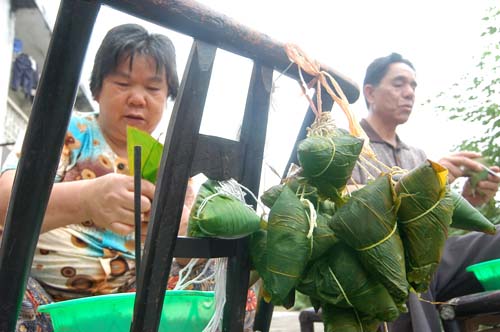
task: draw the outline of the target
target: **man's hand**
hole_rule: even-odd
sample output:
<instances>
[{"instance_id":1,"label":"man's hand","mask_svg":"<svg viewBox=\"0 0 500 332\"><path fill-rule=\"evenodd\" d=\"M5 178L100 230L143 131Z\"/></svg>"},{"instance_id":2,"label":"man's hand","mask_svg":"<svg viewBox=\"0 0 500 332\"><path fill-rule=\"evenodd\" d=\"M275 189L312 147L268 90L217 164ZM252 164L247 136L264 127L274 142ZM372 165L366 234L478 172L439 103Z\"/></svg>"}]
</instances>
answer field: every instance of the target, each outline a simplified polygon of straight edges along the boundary
<instances>
[{"instance_id":1,"label":"man's hand","mask_svg":"<svg viewBox=\"0 0 500 332\"><path fill-rule=\"evenodd\" d=\"M439 160L440 164L448 169L448 177L449 183L451 183L460 177L466 176L471 172L480 172L484 170L484 165L474 159L480 158L481 154L474 152L464 151L450 155ZM492 175L488 175L488 178L482 181L478 182L476 187L472 189L471 181L469 180L465 183L462 194L473 206L478 206L484 204L494 197L499 188L500 178ZM499 173L500 169L497 165L490 168L493 172Z\"/></svg>"},{"instance_id":2,"label":"man's hand","mask_svg":"<svg viewBox=\"0 0 500 332\"><path fill-rule=\"evenodd\" d=\"M465 151L461 152L458 152L442 158L437 162L448 169L448 180L450 184L460 177L463 177L468 170L475 171L480 171L483 169L483 165L473 159L481 158L481 154L474 152Z\"/></svg>"},{"instance_id":3,"label":"man's hand","mask_svg":"<svg viewBox=\"0 0 500 332\"><path fill-rule=\"evenodd\" d=\"M487 179L479 182L475 188L472 188L470 179L465 183L462 194L473 206L479 206L486 203L493 198L496 194L499 188L500 182L500 178L496 176L489 174ZM500 172L500 167L496 166L489 167L493 172L498 173Z\"/></svg>"},{"instance_id":4,"label":"man's hand","mask_svg":"<svg viewBox=\"0 0 500 332\"><path fill-rule=\"evenodd\" d=\"M80 195L81 205L85 210L85 214L95 225L109 229L118 234L125 235L134 231L134 177L112 173L90 180L85 180L86 184ZM151 202L154 196L155 186L146 180L142 180L141 185L141 214L143 214L143 220L146 220L151 208Z\"/></svg>"}]
</instances>

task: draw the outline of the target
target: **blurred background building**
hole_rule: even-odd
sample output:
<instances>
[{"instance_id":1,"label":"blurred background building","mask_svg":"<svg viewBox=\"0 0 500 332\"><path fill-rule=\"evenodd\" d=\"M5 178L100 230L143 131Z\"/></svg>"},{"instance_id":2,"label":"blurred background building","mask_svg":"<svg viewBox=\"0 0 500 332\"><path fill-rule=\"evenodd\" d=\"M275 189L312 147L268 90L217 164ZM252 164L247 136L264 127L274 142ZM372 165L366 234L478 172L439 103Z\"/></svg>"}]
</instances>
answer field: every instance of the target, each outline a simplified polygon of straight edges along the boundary
<instances>
[{"instance_id":1,"label":"blurred background building","mask_svg":"<svg viewBox=\"0 0 500 332\"><path fill-rule=\"evenodd\" d=\"M48 21L46 6L50 0L9 0L0 2L0 22L7 22L0 27L0 146L0 161L3 162L19 135L26 128L39 79L41 74L51 36L53 22ZM80 86L75 106L80 111L92 111L88 89Z\"/></svg>"}]
</instances>

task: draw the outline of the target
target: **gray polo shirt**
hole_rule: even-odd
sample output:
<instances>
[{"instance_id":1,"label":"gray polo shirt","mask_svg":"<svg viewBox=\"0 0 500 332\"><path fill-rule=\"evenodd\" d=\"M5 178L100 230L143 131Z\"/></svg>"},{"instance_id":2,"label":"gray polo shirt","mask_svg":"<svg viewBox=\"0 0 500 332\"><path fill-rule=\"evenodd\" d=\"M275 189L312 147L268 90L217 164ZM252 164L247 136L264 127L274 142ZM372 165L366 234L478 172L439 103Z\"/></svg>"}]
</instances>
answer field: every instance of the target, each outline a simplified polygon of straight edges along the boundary
<instances>
[{"instance_id":1,"label":"gray polo shirt","mask_svg":"<svg viewBox=\"0 0 500 332\"><path fill-rule=\"evenodd\" d=\"M426 154L420 149L408 145L401 141L397 135L396 138L397 144L394 146L380 137L364 118L360 122L361 127L363 128L370 140L370 145L375 153L379 161L388 166L398 166L404 169L411 170L426 160ZM365 170L364 170L358 165L356 165L352 173L352 178L359 184L366 184L368 180L368 177ZM380 174L374 168L369 166L366 162L361 162L365 169L370 172L370 174L376 177ZM379 165L375 164L381 171L385 170Z\"/></svg>"}]
</instances>

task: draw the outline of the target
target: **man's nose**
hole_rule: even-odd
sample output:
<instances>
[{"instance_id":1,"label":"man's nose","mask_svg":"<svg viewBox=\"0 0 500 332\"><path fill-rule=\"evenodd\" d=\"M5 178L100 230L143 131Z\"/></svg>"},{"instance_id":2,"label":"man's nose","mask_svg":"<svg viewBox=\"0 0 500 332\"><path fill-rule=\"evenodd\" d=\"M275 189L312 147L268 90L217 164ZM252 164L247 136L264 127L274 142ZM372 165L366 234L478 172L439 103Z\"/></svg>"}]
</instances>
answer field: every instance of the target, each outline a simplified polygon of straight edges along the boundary
<instances>
[{"instance_id":1,"label":"man's nose","mask_svg":"<svg viewBox=\"0 0 500 332\"><path fill-rule=\"evenodd\" d=\"M405 87L403 91L403 94L404 98L411 99L413 99L415 96L415 89L410 85L405 85Z\"/></svg>"}]
</instances>

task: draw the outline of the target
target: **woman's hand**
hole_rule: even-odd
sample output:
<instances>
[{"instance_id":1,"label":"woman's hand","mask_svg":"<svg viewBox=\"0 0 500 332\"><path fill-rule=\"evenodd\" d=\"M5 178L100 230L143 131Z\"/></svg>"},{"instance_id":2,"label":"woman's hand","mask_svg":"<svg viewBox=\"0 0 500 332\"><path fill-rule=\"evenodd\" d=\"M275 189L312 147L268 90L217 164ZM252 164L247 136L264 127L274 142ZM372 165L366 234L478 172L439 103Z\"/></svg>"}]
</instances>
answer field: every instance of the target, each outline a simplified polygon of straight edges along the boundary
<instances>
[{"instance_id":1,"label":"woman's hand","mask_svg":"<svg viewBox=\"0 0 500 332\"><path fill-rule=\"evenodd\" d=\"M97 226L103 227L109 229L118 234L125 235L134 231L134 179L130 176L119 174L112 173L90 180L83 180L86 182L80 195L81 204L80 205L84 211L84 215ZM151 202L154 196L155 186L148 181L142 179L141 186L141 213L145 222L151 208Z\"/></svg>"}]
</instances>

